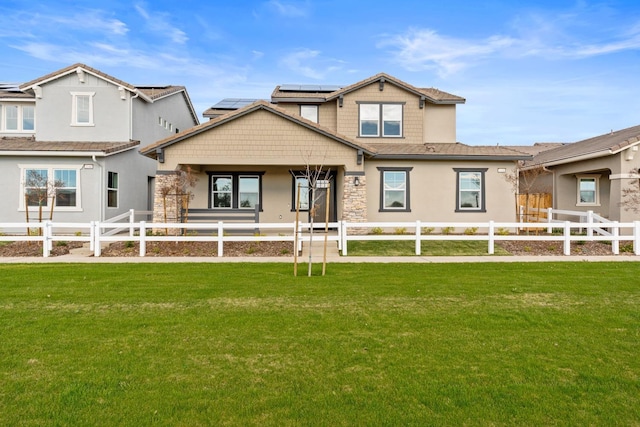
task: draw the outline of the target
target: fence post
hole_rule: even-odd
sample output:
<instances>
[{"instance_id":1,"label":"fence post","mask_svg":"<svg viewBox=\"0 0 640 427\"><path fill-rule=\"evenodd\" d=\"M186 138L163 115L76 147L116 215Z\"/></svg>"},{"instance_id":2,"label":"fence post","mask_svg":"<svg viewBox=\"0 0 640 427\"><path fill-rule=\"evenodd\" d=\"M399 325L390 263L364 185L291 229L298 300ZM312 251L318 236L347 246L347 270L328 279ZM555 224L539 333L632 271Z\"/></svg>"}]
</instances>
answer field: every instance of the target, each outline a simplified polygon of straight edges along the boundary
<instances>
[{"instance_id":1,"label":"fence post","mask_svg":"<svg viewBox=\"0 0 640 427\"><path fill-rule=\"evenodd\" d=\"M593 226L594 220L593 216L594 212L592 210L588 210L590 211L587 211L587 224L588 222L587 229L587 236L592 238L593 234Z\"/></svg>"},{"instance_id":2,"label":"fence post","mask_svg":"<svg viewBox=\"0 0 640 427\"><path fill-rule=\"evenodd\" d=\"M338 250L341 251L342 249L342 222L340 219L338 222L337 233L338 231Z\"/></svg>"},{"instance_id":3,"label":"fence post","mask_svg":"<svg viewBox=\"0 0 640 427\"><path fill-rule=\"evenodd\" d=\"M564 223L564 227L563 236L564 234L563 251L564 255L570 255L570 230L571 230L569 221L565 221Z\"/></svg>"},{"instance_id":4,"label":"fence post","mask_svg":"<svg viewBox=\"0 0 640 427\"><path fill-rule=\"evenodd\" d=\"M640 255L640 221L634 221L634 234L633 232L634 237L633 244L634 254L636 255Z\"/></svg>"},{"instance_id":5,"label":"fence post","mask_svg":"<svg viewBox=\"0 0 640 427\"><path fill-rule=\"evenodd\" d=\"M619 245L620 241L619 238L620 232L620 228L618 225L618 221L614 221L613 224L614 225L612 231L612 251L614 255L619 255Z\"/></svg>"},{"instance_id":6,"label":"fence post","mask_svg":"<svg viewBox=\"0 0 640 427\"><path fill-rule=\"evenodd\" d=\"M135 213L134 209L130 209L129 214L130 212L129 221L129 236L132 237L134 236L134 224L133 226L135 219Z\"/></svg>"},{"instance_id":7,"label":"fence post","mask_svg":"<svg viewBox=\"0 0 640 427\"><path fill-rule=\"evenodd\" d=\"M547 231L548 234L552 234L553 230L551 229L553 228L552 225L553 217L552 219L553 214L553 210L552 208L548 208L547 211L547 220L548 224Z\"/></svg>"},{"instance_id":8,"label":"fence post","mask_svg":"<svg viewBox=\"0 0 640 427\"><path fill-rule=\"evenodd\" d=\"M348 249L347 248L348 244L347 232L348 228L347 221L343 221L343 225L344 229L342 235L343 240L342 251L342 255L347 257L348 253Z\"/></svg>"},{"instance_id":9,"label":"fence post","mask_svg":"<svg viewBox=\"0 0 640 427\"><path fill-rule=\"evenodd\" d=\"M51 231L50 225L51 225L50 221L48 221L39 224L42 230L42 239L43 257L49 257L51 249L50 242L51 244L51 238L49 234Z\"/></svg>"},{"instance_id":10,"label":"fence post","mask_svg":"<svg viewBox=\"0 0 640 427\"><path fill-rule=\"evenodd\" d=\"M415 233L416 237L415 248L415 254L418 256L422 255L421 254L421 224L420 220L416 220L416 228Z\"/></svg>"},{"instance_id":11,"label":"fence post","mask_svg":"<svg viewBox=\"0 0 640 427\"><path fill-rule=\"evenodd\" d=\"M217 243L218 257L222 257L223 255L223 232L224 234L223 222L219 220L218 224L217 239L218 239Z\"/></svg>"},{"instance_id":12,"label":"fence post","mask_svg":"<svg viewBox=\"0 0 640 427\"><path fill-rule=\"evenodd\" d=\"M95 245L95 240L94 242L95 236L94 221L92 221L91 220L89 229L90 241L90 250L93 251L94 251Z\"/></svg>"},{"instance_id":13,"label":"fence post","mask_svg":"<svg viewBox=\"0 0 640 427\"><path fill-rule=\"evenodd\" d=\"M94 255L95 257L99 257L101 256L101 252L100 231L100 222L95 220L94 225L95 230L94 233L95 242L94 245Z\"/></svg>"},{"instance_id":14,"label":"fence post","mask_svg":"<svg viewBox=\"0 0 640 427\"><path fill-rule=\"evenodd\" d=\"M144 257L146 254L146 222L141 220L140 225L139 247L139 256Z\"/></svg>"},{"instance_id":15,"label":"fence post","mask_svg":"<svg viewBox=\"0 0 640 427\"><path fill-rule=\"evenodd\" d=\"M495 251L495 225L493 220L489 220L488 239L488 253L489 255L493 255Z\"/></svg>"}]
</instances>

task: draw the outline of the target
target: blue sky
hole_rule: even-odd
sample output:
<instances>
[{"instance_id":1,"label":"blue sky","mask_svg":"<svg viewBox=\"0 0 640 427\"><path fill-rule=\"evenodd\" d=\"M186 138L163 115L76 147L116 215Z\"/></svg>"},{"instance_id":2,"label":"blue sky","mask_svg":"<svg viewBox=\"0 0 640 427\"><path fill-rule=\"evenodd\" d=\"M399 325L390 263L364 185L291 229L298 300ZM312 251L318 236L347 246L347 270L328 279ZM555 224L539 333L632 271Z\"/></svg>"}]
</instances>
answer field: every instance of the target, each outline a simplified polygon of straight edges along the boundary
<instances>
[{"instance_id":1,"label":"blue sky","mask_svg":"<svg viewBox=\"0 0 640 427\"><path fill-rule=\"evenodd\" d=\"M34 0L26 1L2 0L0 7L0 81L22 83L80 61L132 84L185 84L198 114L225 97L268 98L277 83L348 85L383 71L418 87L434 87L467 98L466 104L458 106L458 141L472 145L511 145L555 141L569 142L640 124L640 7L635 0L617 1L470 1L398 0L393 3L369 0L325 0L321 1L267 0L191 2L110 0L106 2Z\"/></svg>"}]
</instances>

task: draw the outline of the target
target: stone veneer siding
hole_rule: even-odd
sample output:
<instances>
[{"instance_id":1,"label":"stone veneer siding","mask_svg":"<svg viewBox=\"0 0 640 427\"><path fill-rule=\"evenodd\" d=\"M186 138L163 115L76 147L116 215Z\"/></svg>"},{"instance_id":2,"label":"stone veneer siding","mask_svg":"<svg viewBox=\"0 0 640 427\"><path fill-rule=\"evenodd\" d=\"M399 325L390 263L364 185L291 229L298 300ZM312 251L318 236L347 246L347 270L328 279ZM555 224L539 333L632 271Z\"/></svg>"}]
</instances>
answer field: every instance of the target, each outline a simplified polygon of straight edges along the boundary
<instances>
[{"instance_id":1,"label":"stone veneer siding","mask_svg":"<svg viewBox=\"0 0 640 427\"><path fill-rule=\"evenodd\" d=\"M342 220L349 222L367 222L366 192L366 177L358 175L359 183L358 187L355 184L355 180L356 176L350 175L344 177L342 205L343 205L342 214ZM350 233L357 234L365 234L369 231L365 228L360 229L350 229Z\"/></svg>"},{"instance_id":2,"label":"stone veneer siding","mask_svg":"<svg viewBox=\"0 0 640 427\"><path fill-rule=\"evenodd\" d=\"M179 172L172 171L170 172L159 172L155 175L155 186L153 210L153 223L161 223L165 222L169 223L174 222L179 222L179 212L178 199L173 192L163 197L162 192L162 188L169 186L173 186L176 176ZM166 222L164 217L165 208L165 202L166 204Z\"/></svg>"}]
</instances>

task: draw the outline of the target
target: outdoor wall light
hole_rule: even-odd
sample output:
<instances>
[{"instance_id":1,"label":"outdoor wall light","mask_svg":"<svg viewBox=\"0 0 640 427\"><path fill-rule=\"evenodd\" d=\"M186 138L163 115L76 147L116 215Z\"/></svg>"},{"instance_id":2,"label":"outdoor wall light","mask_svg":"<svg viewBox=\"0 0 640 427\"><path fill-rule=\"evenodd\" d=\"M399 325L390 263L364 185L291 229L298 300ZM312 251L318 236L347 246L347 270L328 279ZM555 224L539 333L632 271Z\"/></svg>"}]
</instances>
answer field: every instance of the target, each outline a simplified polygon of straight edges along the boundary
<instances>
[{"instance_id":1,"label":"outdoor wall light","mask_svg":"<svg viewBox=\"0 0 640 427\"><path fill-rule=\"evenodd\" d=\"M356 176L354 180L354 184L355 186L359 186L360 184L360 182L359 177Z\"/></svg>"}]
</instances>

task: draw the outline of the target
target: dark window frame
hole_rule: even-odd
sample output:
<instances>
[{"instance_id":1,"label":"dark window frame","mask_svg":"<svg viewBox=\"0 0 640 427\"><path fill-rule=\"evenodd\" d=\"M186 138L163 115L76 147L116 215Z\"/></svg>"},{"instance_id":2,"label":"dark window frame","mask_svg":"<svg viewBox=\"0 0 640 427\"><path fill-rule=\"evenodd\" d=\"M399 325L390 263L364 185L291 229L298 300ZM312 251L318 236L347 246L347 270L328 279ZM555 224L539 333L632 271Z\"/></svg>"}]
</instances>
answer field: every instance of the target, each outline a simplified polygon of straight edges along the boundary
<instances>
[{"instance_id":1,"label":"dark window frame","mask_svg":"<svg viewBox=\"0 0 640 427\"><path fill-rule=\"evenodd\" d=\"M359 101L355 103L358 105L358 138L391 138L393 139L404 138L404 115L406 102L377 102ZM400 135L384 135L384 105L401 105L400 131ZM361 105L378 105L378 130L377 135L362 135Z\"/></svg>"},{"instance_id":2,"label":"dark window frame","mask_svg":"<svg viewBox=\"0 0 640 427\"><path fill-rule=\"evenodd\" d=\"M253 210L253 207L247 208L239 207L239 181L240 177L258 177L259 183L259 190L258 199L259 211L263 212L263 179L264 171L229 172L223 171L207 171L208 181L208 208L215 211L225 212L234 211L246 211ZM213 201L212 198L213 195L212 182L213 177L230 177L232 181L231 198L231 207L227 208L217 208L212 206Z\"/></svg>"},{"instance_id":3,"label":"dark window frame","mask_svg":"<svg viewBox=\"0 0 640 427\"><path fill-rule=\"evenodd\" d=\"M489 168L455 168L453 169L456 173L456 202L455 213L479 213L486 212L486 173ZM480 206L477 208L462 208L460 205L460 195L461 191L460 184L460 175L465 172L480 173L481 184L480 187Z\"/></svg>"},{"instance_id":4,"label":"dark window frame","mask_svg":"<svg viewBox=\"0 0 640 427\"><path fill-rule=\"evenodd\" d=\"M380 173L380 189L379 208L379 212L411 212L410 181L410 173L413 169L413 167L376 167ZM385 200L384 177L385 172L404 172L406 177L405 184L405 207L396 209L390 208L386 208L384 204Z\"/></svg>"}]
</instances>

